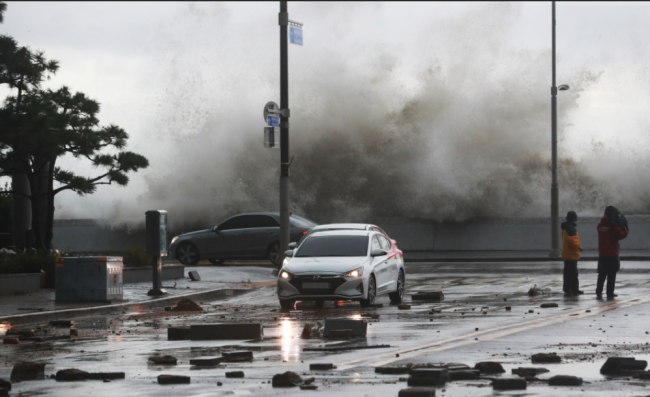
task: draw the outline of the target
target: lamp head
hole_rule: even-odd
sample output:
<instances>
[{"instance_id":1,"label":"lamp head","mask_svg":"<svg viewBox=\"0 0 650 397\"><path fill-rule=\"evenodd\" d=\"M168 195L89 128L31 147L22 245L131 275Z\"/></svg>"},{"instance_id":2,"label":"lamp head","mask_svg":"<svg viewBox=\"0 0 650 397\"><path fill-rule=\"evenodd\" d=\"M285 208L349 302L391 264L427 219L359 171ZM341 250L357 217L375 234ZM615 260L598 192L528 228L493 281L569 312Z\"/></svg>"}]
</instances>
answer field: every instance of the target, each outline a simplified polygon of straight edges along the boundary
<instances>
[{"instance_id":1,"label":"lamp head","mask_svg":"<svg viewBox=\"0 0 650 397\"><path fill-rule=\"evenodd\" d=\"M558 85L558 90L561 91L568 90L570 89L569 85L563 84L559 86Z\"/></svg>"}]
</instances>

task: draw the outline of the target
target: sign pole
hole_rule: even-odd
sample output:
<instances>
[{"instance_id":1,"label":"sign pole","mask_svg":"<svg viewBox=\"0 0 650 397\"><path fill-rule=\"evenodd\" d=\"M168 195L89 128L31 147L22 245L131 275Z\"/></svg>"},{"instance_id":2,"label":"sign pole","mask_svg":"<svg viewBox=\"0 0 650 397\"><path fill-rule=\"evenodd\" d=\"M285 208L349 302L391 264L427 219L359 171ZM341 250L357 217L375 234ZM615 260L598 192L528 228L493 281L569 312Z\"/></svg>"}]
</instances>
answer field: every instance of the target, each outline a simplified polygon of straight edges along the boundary
<instances>
[{"instance_id":1,"label":"sign pole","mask_svg":"<svg viewBox=\"0 0 650 397\"><path fill-rule=\"evenodd\" d=\"M289 115L288 111L289 107L288 53L288 30L289 20L287 8L287 1L280 1L279 26L280 24L280 110L287 110L281 114L280 123L280 155L281 159L280 180L280 251L282 259L283 253L288 249L288 245L290 241L289 204L289 188L290 184L289 175Z\"/></svg>"}]
</instances>

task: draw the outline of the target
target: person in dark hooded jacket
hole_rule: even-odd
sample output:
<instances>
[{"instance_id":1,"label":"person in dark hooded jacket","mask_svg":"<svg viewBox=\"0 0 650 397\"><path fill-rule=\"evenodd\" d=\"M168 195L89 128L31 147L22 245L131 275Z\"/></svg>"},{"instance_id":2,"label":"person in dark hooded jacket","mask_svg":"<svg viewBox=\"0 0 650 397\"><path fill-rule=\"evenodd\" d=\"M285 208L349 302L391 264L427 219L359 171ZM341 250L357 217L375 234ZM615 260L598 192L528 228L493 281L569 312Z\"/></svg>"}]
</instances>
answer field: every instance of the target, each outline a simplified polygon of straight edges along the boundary
<instances>
[{"instance_id":1,"label":"person in dark hooded jacket","mask_svg":"<svg viewBox=\"0 0 650 397\"><path fill-rule=\"evenodd\" d=\"M585 293L579 289L579 285L577 263L583 250L580 244L579 236L576 229L578 217L574 211L568 211L566 218L566 222L561 223L562 235L562 257L564 264L563 291L568 295L580 295Z\"/></svg>"},{"instance_id":2,"label":"person in dark hooded jacket","mask_svg":"<svg viewBox=\"0 0 650 397\"><path fill-rule=\"evenodd\" d=\"M616 274L620 269L619 251L620 247L619 241L627 237L629 229L627 221L617 208L613 206L607 206L603 217L597 226L599 246L598 273L598 278L596 292L597 298L602 298L602 294L605 281L607 279L607 298L611 299L617 296L614 292L615 286Z\"/></svg>"}]
</instances>

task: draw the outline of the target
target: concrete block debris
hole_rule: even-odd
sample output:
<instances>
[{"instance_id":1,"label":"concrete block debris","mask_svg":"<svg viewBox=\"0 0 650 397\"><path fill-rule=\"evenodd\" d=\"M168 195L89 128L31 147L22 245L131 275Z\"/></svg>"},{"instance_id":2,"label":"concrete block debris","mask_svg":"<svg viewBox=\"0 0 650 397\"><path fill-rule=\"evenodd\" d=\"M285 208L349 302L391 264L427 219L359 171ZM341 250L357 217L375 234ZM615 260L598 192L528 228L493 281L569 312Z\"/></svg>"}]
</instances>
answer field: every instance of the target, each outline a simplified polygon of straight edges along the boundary
<instances>
[{"instance_id":1,"label":"concrete block debris","mask_svg":"<svg viewBox=\"0 0 650 397\"><path fill-rule=\"evenodd\" d=\"M244 378L245 376L244 372L242 371L234 371L230 372L226 372L225 375L226 378Z\"/></svg>"},{"instance_id":2,"label":"concrete block debris","mask_svg":"<svg viewBox=\"0 0 650 397\"><path fill-rule=\"evenodd\" d=\"M407 310L411 309L411 305L405 304L399 304L398 307L399 310Z\"/></svg>"},{"instance_id":3,"label":"concrete block debris","mask_svg":"<svg viewBox=\"0 0 650 397\"><path fill-rule=\"evenodd\" d=\"M6 332L5 336L18 337L19 339L26 338L30 338L35 336L35 334L34 330L30 329L11 329Z\"/></svg>"},{"instance_id":4,"label":"concrete block debris","mask_svg":"<svg viewBox=\"0 0 650 397\"><path fill-rule=\"evenodd\" d=\"M288 371L281 374L277 374L273 376L272 381L272 387L293 387L298 386L304 383L302 377L294 372Z\"/></svg>"},{"instance_id":5,"label":"concrete block debris","mask_svg":"<svg viewBox=\"0 0 650 397\"><path fill-rule=\"evenodd\" d=\"M56 381L81 381L86 379L88 372L72 368L74 369L65 369L57 371L55 378Z\"/></svg>"},{"instance_id":6,"label":"concrete block debris","mask_svg":"<svg viewBox=\"0 0 650 397\"><path fill-rule=\"evenodd\" d=\"M76 329L70 329L70 336L77 336L78 338L79 334L77 329Z\"/></svg>"},{"instance_id":7,"label":"concrete block debris","mask_svg":"<svg viewBox=\"0 0 650 397\"><path fill-rule=\"evenodd\" d=\"M304 325L303 330L301 334L301 339L318 338L322 336L323 329L323 325L320 321L315 323L308 323Z\"/></svg>"},{"instance_id":8,"label":"concrete block debris","mask_svg":"<svg viewBox=\"0 0 650 397\"><path fill-rule=\"evenodd\" d=\"M125 372L89 372L73 368L71 369L65 369L57 371L55 378L56 381L73 381L96 380L108 380L125 379Z\"/></svg>"},{"instance_id":9,"label":"concrete block debris","mask_svg":"<svg viewBox=\"0 0 650 397\"><path fill-rule=\"evenodd\" d=\"M253 359L253 352L251 351L234 351L232 352L226 352L222 353L223 358L227 361L230 362L239 362L252 361Z\"/></svg>"},{"instance_id":10,"label":"concrete block debris","mask_svg":"<svg viewBox=\"0 0 650 397\"><path fill-rule=\"evenodd\" d=\"M19 344L19 339L17 338L13 338L5 337L3 341L3 344L7 345L14 344Z\"/></svg>"},{"instance_id":11,"label":"concrete block debris","mask_svg":"<svg viewBox=\"0 0 650 397\"><path fill-rule=\"evenodd\" d=\"M150 357L149 356L148 361L158 365L176 365L177 363L177 358L173 356L169 355L155 355Z\"/></svg>"},{"instance_id":12,"label":"concrete block debris","mask_svg":"<svg viewBox=\"0 0 650 397\"><path fill-rule=\"evenodd\" d=\"M527 387L527 383L525 379L517 378L496 378L492 380L493 390L525 390Z\"/></svg>"},{"instance_id":13,"label":"concrete block debris","mask_svg":"<svg viewBox=\"0 0 650 397\"><path fill-rule=\"evenodd\" d=\"M511 370L512 374L517 375L521 377L528 378L533 378L540 374L549 372L549 370L545 368L537 367L518 367L520 368L513 369Z\"/></svg>"},{"instance_id":14,"label":"concrete block debris","mask_svg":"<svg viewBox=\"0 0 650 397\"><path fill-rule=\"evenodd\" d=\"M421 378L436 379L443 383L447 381L449 377L449 372L447 368L440 368L418 367L413 367L409 372L410 376L414 378Z\"/></svg>"},{"instance_id":15,"label":"concrete block debris","mask_svg":"<svg viewBox=\"0 0 650 397\"><path fill-rule=\"evenodd\" d=\"M197 303L192 300L187 298L184 298L179 301L175 307L172 307L172 311L180 312L183 311L183 312L188 311L196 311L200 312L203 311L202 307Z\"/></svg>"},{"instance_id":16,"label":"concrete block debris","mask_svg":"<svg viewBox=\"0 0 650 397\"><path fill-rule=\"evenodd\" d=\"M380 315L375 313L362 313L359 315L363 318L378 319L380 318Z\"/></svg>"},{"instance_id":17,"label":"concrete block debris","mask_svg":"<svg viewBox=\"0 0 650 397\"><path fill-rule=\"evenodd\" d=\"M95 380L104 380L102 381L108 380L125 379L125 373L123 372L90 372L86 377L86 379Z\"/></svg>"},{"instance_id":18,"label":"concrete block debris","mask_svg":"<svg viewBox=\"0 0 650 397\"><path fill-rule=\"evenodd\" d=\"M52 326L59 327L70 327L73 325L73 321L69 320L52 320L48 323Z\"/></svg>"},{"instance_id":19,"label":"concrete block debris","mask_svg":"<svg viewBox=\"0 0 650 397\"><path fill-rule=\"evenodd\" d=\"M310 364L310 370L329 370L338 368L334 365L335 364L330 363L313 363L315 364Z\"/></svg>"},{"instance_id":20,"label":"concrete block debris","mask_svg":"<svg viewBox=\"0 0 650 397\"><path fill-rule=\"evenodd\" d=\"M189 270L188 275L192 282L193 281L201 281L201 278L198 272L199 271L190 271Z\"/></svg>"},{"instance_id":21,"label":"concrete block debris","mask_svg":"<svg viewBox=\"0 0 650 397\"><path fill-rule=\"evenodd\" d=\"M558 307L558 304L556 303L544 303L540 305L540 308L553 308Z\"/></svg>"},{"instance_id":22,"label":"concrete block debris","mask_svg":"<svg viewBox=\"0 0 650 397\"><path fill-rule=\"evenodd\" d=\"M398 392L398 397L435 397L435 389L425 388L409 388L407 389L403 389Z\"/></svg>"},{"instance_id":23,"label":"concrete block debris","mask_svg":"<svg viewBox=\"0 0 650 397\"><path fill-rule=\"evenodd\" d=\"M472 380L479 379L480 375L480 371L476 370L457 370L453 371L449 371L449 381L470 380Z\"/></svg>"},{"instance_id":24,"label":"concrete block debris","mask_svg":"<svg viewBox=\"0 0 650 397\"><path fill-rule=\"evenodd\" d=\"M650 380L650 372L644 371L638 371L633 377L638 379L641 380ZM2 387L1 384L0 387Z\"/></svg>"},{"instance_id":25,"label":"concrete block debris","mask_svg":"<svg viewBox=\"0 0 650 397\"><path fill-rule=\"evenodd\" d=\"M342 329L338 330L331 330L327 337L331 339L351 339L354 335L352 330L350 329Z\"/></svg>"},{"instance_id":26,"label":"concrete block debris","mask_svg":"<svg viewBox=\"0 0 650 397\"><path fill-rule=\"evenodd\" d=\"M44 379L44 369L46 364L42 363L26 362L20 362L15 364L12 370L10 377L11 381L21 381L36 380L40 380Z\"/></svg>"},{"instance_id":27,"label":"concrete block debris","mask_svg":"<svg viewBox=\"0 0 650 397\"><path fill-rule=\"evenodd\" d=\"M505 371L501 364L497 362L480 362L476 364L474 368L478 370L482 373L488 374L505 373Z\"/></svg>"},{"instance_id":28,"label":"concrete block debris","mask_svg":"<svg viewBox=\"0 0 650 397\"><path fill-rule=\"evenodd\" d=\"M12 384L10 381L3 379L0 378L0 388L2 388L10 391L12 388Z\"/></svg>"},{"instance_id":29,"label":"concrete block debris","mask_svg":"<svg viewBox=\"0 0 650 397\"><path fill-rule=\"evenodd\" d=\"M190 325L190 340L230 340L253 339L262 339L262 325L259 323L252 323L246 324L243 323L239 324L208 324Z\"/></svg>"},{"instance_id":30,"label":"concrete block debris","mask_svg":"<svg viewBox=\"0 0 650 397\"><path fill-rule=\"evenodd\" d=\"M641 360L637 360L632 357L609 357L600 369L600 373L603 375L620 376L622 370L636 370L643 371L647 365L647 361Z\"/></svg>"},{"instance_id":31,"label":"concrete block debris","mask_svg":"<svg viewBox=\"0 0 650 397\"><path fill-rule=\"evenodd\" d=\"M171 341L186 340L190 340L191 338L190 327L172 327L168 328L168 340Z\"/></svg>"},{"instance_id":32,"label":"concrete block debris","mask_svg":"<svg viewBox=\"0 0 650 397\"><path fill-rule=\"evenodd\" d=\"M9 395L9 390L5 388L0 388L0 397L8 397Z\"/></svg>"},{"instance_id":33,"label":"concrete block debris","mask_svg":"<svg viewBox=\"0 0 650 397\"><path fill-rule=\"evenodd\" d=\"M379 367L375 367L375 373L384 374L408 374L410 370L410 366L383 366Z\"/></svg>"},{"instance_id":34,"label":"concrete block debris","mask_svg":"<svg viewBox=\"0 0 650 397\"><path fill-rule=\"evenodd\" d=\"M162 374L157 377L158 384L164 385L175 384L188 384L191 382L191 378L188 376L176 375Z\"/></svg>"},{"instance_id":35,"label":"concrete block debris","mask_svg":"<svg viewBox=\"0 0 650 397\"><path fill-rule=\"evenodd\" d=\"M531 357L532 363L560 363L562 359L561 360L561 356L557 355L554 351L553 353L541 353L533 354Z\"/></svg>"},{"instance_id":36,"label":"concrete block debris","mask_svg":"<svg viewBox=\"0 0 650 397\"><path fill-rule=\"evenodd\" d=\"M194 358L189 361L190 365L203 366L212 366L217 365L226 360L225 359L225 358L221 356L215 356L211 357L204 357Z\"/></svg>"},{"instance_id":37,"label":"concrete block debris","mask_svg":"<svg viewBox=\"0 0 650 397\"><path fill-rule=\"evenodd\" d=\"M548 381L550 386L581 386L583 382L583 379L579 377L567 375L558 375L551 377Z\"/></svg>"},{"instance_id":38,"label":"concrete block debris","mask_svg":"<svg viewBox=\"0 0 650 397\"><path fill-rule=\"evenodd\" d=\"M443 301L444 299L444 295L442 291L431 291L423 292L425 291L420 291L415 294L411 295L412 300L414 301L418 300L419 301L431 301L436 302Z\"/></svg>"},{"instance_id":39,"label":"concrete block debris","mask_svg":"<svg viewBox=\"0 0 650 397\"><path fill-rule=\"evenodd\" d=\"M368 322L365 320L336 319L328 320L325 321L323 333L323 337L329 337L332 331L341 330L351 330L354 337L365 337L367 333Z\"/></svg>"}]
</instances>

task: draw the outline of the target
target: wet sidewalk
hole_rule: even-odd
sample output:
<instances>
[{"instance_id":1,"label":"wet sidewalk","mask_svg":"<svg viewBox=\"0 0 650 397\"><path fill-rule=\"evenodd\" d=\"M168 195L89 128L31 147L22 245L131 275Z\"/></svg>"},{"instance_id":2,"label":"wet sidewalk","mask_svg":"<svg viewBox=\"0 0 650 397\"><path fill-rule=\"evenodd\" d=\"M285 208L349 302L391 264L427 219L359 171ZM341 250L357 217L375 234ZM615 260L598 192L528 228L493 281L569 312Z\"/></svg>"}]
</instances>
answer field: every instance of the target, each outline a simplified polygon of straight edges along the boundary
<instances>
[{"instance_id":1,"label":"wet sidewalk","mask_svg":"<svg viewBox=\"0 0 650 397\"><path fill-rule=\"evenodd\" d=\"M548 251L498 251L408 251L404 252L404 258L406 262L538 262L561 261L561 258L551 258ZM623 261L650 261L650 250L622 250L619 258ZM594 250L583 251L580 261L592 261L598 259L598 252Z\"/></svg>"},{"instance_id":2,"label":"wet sidewalk","mask_svg":"<svg viewBox=\"0 0 650 397\"><path fill-rule=\"evenodd\" d=\"M120 308L170 305L186 296L195 299L212 299L224 296L228 296L266 284L275 280L268 268L256 266L203 266L185 267L185 278L163 281L163 287L167 293L163 296L151 297L146 294L152 287L152 282L124 284L123 301L105 302L56 302L55 297L55 289L43 289L37 292L23 295L9 295L0 297L0 323L4 321L11 322L19 321L23 317L36 321L44 321L51 318L53 313L59 312L63 315L78 315L86 310L90 313L99 311L96 309ZM191 281L187 276L189 271L197 271L201 277L201 281Z\"/></svg>"}]
</instances>

